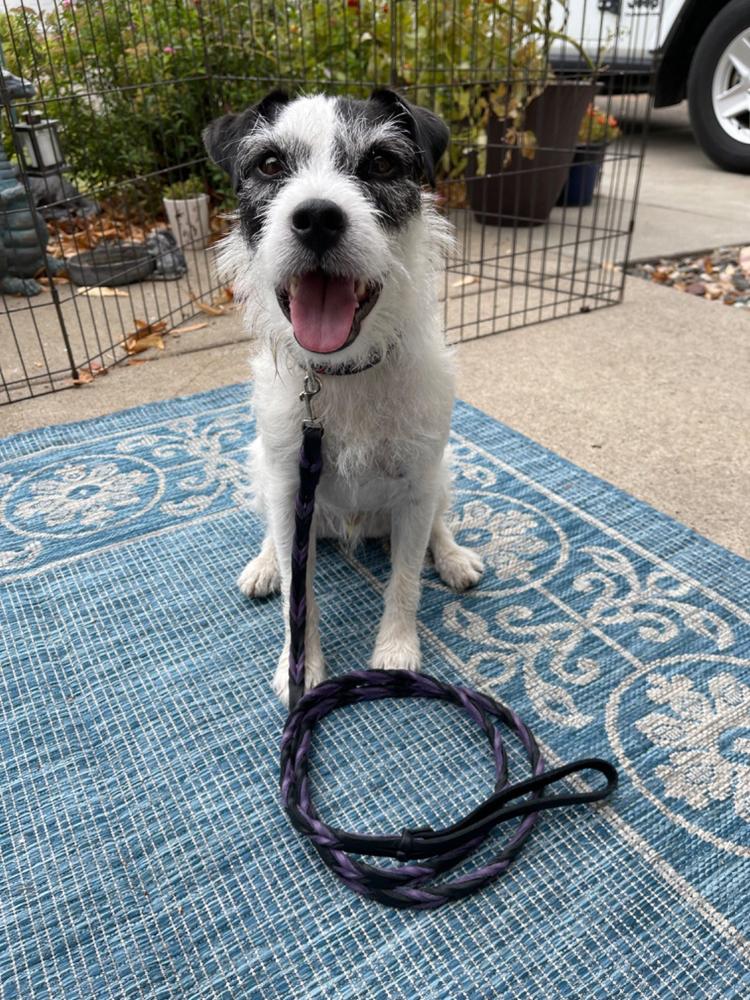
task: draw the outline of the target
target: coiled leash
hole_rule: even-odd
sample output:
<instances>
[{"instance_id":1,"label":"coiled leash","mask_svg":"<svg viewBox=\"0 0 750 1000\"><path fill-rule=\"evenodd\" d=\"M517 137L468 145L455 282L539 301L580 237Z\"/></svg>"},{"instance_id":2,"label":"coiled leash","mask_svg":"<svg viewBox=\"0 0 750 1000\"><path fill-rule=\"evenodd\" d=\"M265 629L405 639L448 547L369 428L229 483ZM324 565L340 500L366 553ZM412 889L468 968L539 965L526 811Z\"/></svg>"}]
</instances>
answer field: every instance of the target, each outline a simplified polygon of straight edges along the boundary
<instances>
[{"instance_id":1,"label":"coiled leash","mask_svg":"<svg viewBox=\"0 0 750 1000\"><path fill-rule=\"evenodd\" d=\"M354 892L396 908L430 909L469 895L486 886L506 870L530 834L543 810L602 800L617 786L617 772L610 762L597 758L582 759L547 772L533 735L516 713L487 695L422 674L399 670L360 670L324 681L304 694L307 555L316 489L322 470L322 426L314 418L311 401L322 386L310 368L300 398L307 406L299 464L300 484L296 502L290 598L289 713L282 736L280 778L282 803L293 826L310 841L327 866ZM327 825L319 816L313 803L308 772L308 760L315 723L337 708L365 701L409 697L443 700L462 708L485 732L495 761L495 791L480 805L452 826L436 831L428 827L403 831L394 835L367 835L347 832ZM484 842L496 824L518 818L520 822L493 859L470 872L438 883L436 877L461 863ZM502 734L495 721L517 735L528 756L532 777L512 785L507 784L508 766ZM607 785L589 792L543 796L546 787L572 774L589 770L603 775ZM379 867L357 860L350 855L392 858L399 866Z\"/></svg>"}]
</instances>

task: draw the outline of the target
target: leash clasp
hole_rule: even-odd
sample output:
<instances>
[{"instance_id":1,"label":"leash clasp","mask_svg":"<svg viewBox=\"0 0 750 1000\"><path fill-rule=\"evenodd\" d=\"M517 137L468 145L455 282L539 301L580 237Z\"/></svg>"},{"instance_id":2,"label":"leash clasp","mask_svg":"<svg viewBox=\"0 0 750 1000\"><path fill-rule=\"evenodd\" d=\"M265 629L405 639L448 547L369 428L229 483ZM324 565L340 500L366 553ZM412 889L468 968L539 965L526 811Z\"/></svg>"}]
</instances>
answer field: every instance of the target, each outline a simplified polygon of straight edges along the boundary
<instances>
[{"instance_id":1,"label":"leash clasp","mask_svg":"<svg viewBox=\"0 0 750 1000\"><path fill-rule=\"evenodd\" d=\"M321 427L320 423L316 418L313 410L312 403L313 398L321 391L322 385L312 367L308 366L304 378L304 386L303 390L299 395L300 401L304 402L306 409L306 418L303 422L303 427Z\"/></svg>"}]
</instances>

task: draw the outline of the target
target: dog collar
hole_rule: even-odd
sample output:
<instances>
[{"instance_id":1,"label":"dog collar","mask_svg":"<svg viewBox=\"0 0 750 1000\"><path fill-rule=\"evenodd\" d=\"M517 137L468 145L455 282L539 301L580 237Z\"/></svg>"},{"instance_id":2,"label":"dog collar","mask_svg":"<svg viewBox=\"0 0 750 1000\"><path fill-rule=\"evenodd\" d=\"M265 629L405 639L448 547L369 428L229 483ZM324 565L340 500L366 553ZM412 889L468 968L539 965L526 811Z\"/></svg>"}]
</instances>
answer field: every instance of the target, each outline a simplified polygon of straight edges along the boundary
<instances>
[{"instance_id":1,"label":"dog collar","mask_svg":"<svg viewBox=\"0 0 750 1000\"><path fill-rule=\"evenodd\" d=\"M376 366L388 357L396 346L392 344L383 351L373 350L362 362L350 362L337 365L317 364L313 363L309 366L316 375L333 376L342 376L362 373ZM305 364L299 367L306 368Z\"/></svg>"}]
</instances>

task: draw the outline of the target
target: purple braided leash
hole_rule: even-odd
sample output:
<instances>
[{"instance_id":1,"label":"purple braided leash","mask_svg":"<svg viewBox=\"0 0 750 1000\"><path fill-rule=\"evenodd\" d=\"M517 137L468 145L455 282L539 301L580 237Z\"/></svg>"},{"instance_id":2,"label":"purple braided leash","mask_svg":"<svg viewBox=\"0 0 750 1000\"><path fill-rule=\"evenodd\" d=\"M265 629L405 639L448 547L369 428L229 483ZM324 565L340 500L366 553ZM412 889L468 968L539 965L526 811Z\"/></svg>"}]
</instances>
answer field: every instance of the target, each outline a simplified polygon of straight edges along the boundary
<instances>
[{"instance_id":1,"label":"purple braided leash","mask_svg":"<svg viewBox=\"0 0 750 1000\"><path fill-rule=\"evenodd\" d=\"M289 666L290 710L281 740L280 782L282 803L293 826L311 842L326 865L354 892L396 908L431 909L476 892L505 872L533 829L541 811L604 799L617 787L617 772L610 762L597 758L582 759L547 772L533 735L515 712L483 693L408 671L359 670L321 683L304 694L307 560L316 489L322 470L322 427L312 421L305 423L299 459L300 483L295 512L289 615L291 636ZM337 708L364 701L411 697L436 699L452 703L465 711L485 732L494 758L495 790L483 803L450 827L436 831L429 828L407 829L396 835L367 835L351 833L327 825L319 816L312 801L308 765L313 730L319 720ZM498 823L518 817L521 821L492 860L464 875L437 882L436 878L473 854ZM509 786L506 751L498 723L519 738L528 757L532 777ZM544 796L545 787L584 769L603 774L607 784L589 792ZM352 855L391 858L400 864L381 868L354 859Z\"/></svg>"}]
</instances>

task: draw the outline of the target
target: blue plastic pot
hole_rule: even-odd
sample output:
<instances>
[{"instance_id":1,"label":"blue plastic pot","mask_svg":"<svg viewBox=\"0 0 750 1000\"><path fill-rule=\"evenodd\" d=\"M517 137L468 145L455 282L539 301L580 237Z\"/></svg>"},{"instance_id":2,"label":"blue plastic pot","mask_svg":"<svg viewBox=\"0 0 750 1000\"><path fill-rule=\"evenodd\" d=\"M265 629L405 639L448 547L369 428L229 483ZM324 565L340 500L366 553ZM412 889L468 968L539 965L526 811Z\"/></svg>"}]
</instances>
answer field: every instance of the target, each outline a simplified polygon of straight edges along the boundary
<instances>
[{"instance_id":1,"label":"blue plastic pot","mask_svg":"<svg viewBox=\"0 0 750 1000\"><path fill-rule=\"evenodd\" d=\"M599 178L606 148L606 142L594 145L577 146L566 183L557 201L557 206L586 206L591 204Z\"/></svg>"}]
</instances>

